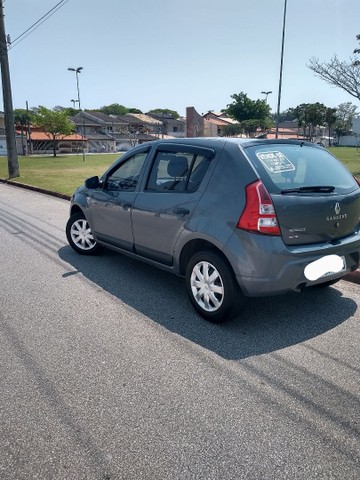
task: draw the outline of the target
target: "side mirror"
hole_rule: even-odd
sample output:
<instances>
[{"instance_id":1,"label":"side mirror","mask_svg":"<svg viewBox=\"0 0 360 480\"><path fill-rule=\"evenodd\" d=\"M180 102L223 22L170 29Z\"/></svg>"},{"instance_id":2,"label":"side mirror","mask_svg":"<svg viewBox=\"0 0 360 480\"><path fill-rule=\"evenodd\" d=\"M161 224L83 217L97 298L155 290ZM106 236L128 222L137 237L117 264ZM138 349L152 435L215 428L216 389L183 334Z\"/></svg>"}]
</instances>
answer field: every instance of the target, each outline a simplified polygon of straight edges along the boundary
<instances>
[{"instance_id":1,"label":"side mirror","mask_svg":"<svg viewBox=\"0 0 360 480\"><path fill-rule=\"evenodd\" d=\"M95 189L99 187L101 182L100 181L98 176L93 176L95 177L91 177L85 180L85 187L89 189Z\"/></svg>"}]
</instances>

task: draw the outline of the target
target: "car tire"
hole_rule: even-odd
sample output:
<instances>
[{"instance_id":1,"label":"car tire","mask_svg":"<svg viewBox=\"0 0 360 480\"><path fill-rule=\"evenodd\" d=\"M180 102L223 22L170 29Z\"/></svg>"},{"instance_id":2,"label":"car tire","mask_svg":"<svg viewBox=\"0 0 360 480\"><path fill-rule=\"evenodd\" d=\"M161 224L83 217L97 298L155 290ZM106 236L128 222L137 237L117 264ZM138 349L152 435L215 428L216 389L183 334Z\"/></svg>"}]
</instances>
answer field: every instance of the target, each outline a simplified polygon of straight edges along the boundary
<instances>
[{"instance_id":1,"label":"car tire","mask_svg":"<svg viewBox=\"0 0 360 480\"><path fill-rule=\"evenodd\" d=\"M223 322L235 316L239 311L244 301L244 296L238 285L232 270L224 258L215 252L211 251L204 251L196 254L191 258L187 266L186 273L186 284L189 297L192 304L197 312L204 318L209 321L216 323Z\"/></svg>"},{"instance_id":2,"label":"car tire","mask_svg":"<svg viewBox=\"0 0 360 480\"><path fill-rule=\"evenodd\" d=\"M66 235L70 246L78 253L85 255L92 255L96 253L100 247L94 238L90 227L85 217L81 212L77 212L70 217L67 223L66 228Z\"/></svg>"}]
</instances>

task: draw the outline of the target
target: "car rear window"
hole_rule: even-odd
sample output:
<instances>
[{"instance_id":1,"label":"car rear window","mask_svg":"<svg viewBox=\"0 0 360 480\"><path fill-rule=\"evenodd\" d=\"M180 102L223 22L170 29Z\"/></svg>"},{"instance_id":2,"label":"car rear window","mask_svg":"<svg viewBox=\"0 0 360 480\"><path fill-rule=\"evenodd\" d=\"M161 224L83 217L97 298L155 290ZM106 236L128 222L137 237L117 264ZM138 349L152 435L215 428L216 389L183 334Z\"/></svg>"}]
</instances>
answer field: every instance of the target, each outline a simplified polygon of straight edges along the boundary
<instances>
[{"instance_id":1,"label":"car rear window","mask_svg":"<svg viewBox=\"0 0 360 480\"><path fill-rule=\"evenodd\" d=\"M266 145L262 144L258 146L247 147L245 151L258 173L270 193L277 193L289 189L294 189L302 187L319 186L334 186L337 193L348 193L358 188L356 181L348 170L332 155L327 150L323 148L297 144L274 144Z\"/></svg>"}]
</instances>

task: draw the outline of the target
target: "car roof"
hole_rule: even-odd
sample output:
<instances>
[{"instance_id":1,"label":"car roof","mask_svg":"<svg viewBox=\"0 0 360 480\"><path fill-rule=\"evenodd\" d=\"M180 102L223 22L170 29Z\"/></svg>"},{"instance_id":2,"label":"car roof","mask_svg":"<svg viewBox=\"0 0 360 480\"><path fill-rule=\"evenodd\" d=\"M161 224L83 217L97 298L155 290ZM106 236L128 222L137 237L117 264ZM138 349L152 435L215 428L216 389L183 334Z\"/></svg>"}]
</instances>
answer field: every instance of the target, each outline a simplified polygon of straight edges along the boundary
<instances>
[{"instance_id":1,"label":"car roof","mask_svg":"<svg viewBox=\"0 0 360 480\"><path fill-rule=\"evenodd\" d=\"M317 145L303 140L283 139L262 139L246 138L224 137L187 137L183 138L165 139L160 139L153 143L160 144L175 144L179 145L183 144L190 145L207 146L207 147L223 145L227 143L236 144L246 147L256 145L265 144L283 144L306 145L310 145L315 147L319 147Z\"/></svg>"}]
</instances>

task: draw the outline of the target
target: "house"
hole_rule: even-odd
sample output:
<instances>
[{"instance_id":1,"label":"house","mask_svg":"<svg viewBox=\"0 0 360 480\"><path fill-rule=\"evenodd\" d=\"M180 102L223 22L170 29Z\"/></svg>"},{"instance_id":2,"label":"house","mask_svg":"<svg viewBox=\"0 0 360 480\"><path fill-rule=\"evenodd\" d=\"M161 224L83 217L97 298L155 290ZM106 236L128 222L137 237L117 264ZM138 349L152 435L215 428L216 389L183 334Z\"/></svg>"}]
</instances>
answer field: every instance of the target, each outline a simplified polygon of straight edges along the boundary
<instances>
[{"instance_id":1,"label":"house","mask_svg":"<svg viewBox=\"0 0 360 480\"><path fill-rule=\"evenodd\" d=\"M238 122L232 119L225 113L217 113L210 111L204 115L199 114L194 107L187 107L186 112L186 131L188 137L200 137L204 136L206 137L225 136L225 126L238 125Z\"/></svg>"},{"instance_id":2,"label":"house","mask_svg":"<svg viewBox=\"0 0 360 480\"><path fill-rule=\"evenodd\" d=\"M240 123L230 117L224 112L218 112L210 111L203 115L203 117L205 120L205 125L204 123L205 131L205 136L226 136L225 126L233 125L237 125ZM208 129L211 133L210 135L206 135ZM211 124L212 126L211 128L207 123Z\"/></svg>"},{"instance_id":3,"label":"house","mask_svg":"<svg viewBox=\"0 0 360 480\"><path fill-rule=\"evenodd\" d=\"M76 132L86 137L86 152L116 152L116 140L111 134L114 127L114 122L110 117L100 112L90 112L82 111L70 119L75 125ZM115 122L116 123L122 123L120 122Z\"/></svg>"},{"instance_id":4,"label":"house","mask_svg":"<svg viewBox=\"0 0 360 480\"><path fill-rule=\"evenodd\" d=\"M145 115L141 114L109 115L99 112L94 112L82 111L71 119L75 124L77 132L87 136L88 152L113 152L126 150L133 146L146 142L156 140L158 137L157 130L161 128L161 123Z\"/></svg>"},{"instance_id":5,"label":"house","mask_svg":"<svg viewBox=\"0 0 360 480\"><path fill-rule=\"evenodd\" d=\"M52 154L54 150L54 140L47 134L36 127L30 125L28 129L24 132L19 129L15 129L16 139L16 145L18 155L39 154ZM75 133L68 135L62 135L55 140L56 144L56 152L60 154L66 153L73 154L77 154L81 152L84 147L86 151L86 138L79 134Z\"/></svg>"},{"instance_id":6,"label":"house","mask_svg":"<svg viewBox=\"0 0 360 480\"><path fill-rule=\"evenodd\" d=\"M28 133L28 136L31 154L52 154L54 150L53 140L44 132L32 127ZM86 142L82 135L75 133L62 136L56 139L56 149L57 153L62 154L66 153L71 154L77 154L81 152Z\"/></svg>"},{"instance_id":7,"label":"house","mask_svg":"<svg viewBox=\"0 0 360 480\"><path fill-rule=\"evenodd\" d=\"M181 117L177 119L171 116L172 115L160 114L148 113L147 116L151 117L161 122L161 126L158 132L162 138L168 137L169 138L185 138L185 119Z\"/></svg>"},{"instance_id":8,"label":"house","mask_svg":"<svg viewBox=\"0 0 360 480\"><path fill-rule=\"evenodd\" d=\"M297 140L297 139L304 140L308 139L304 135L303 130L298 127L298 121L285 121L279 123L278 128L278 134L277 138L282 139L288 139ZM257 139L258 138L276 139L276 127L272 127L264 133L259 131L259 135L257 135Z\"/></svg>"}]
</instances>

